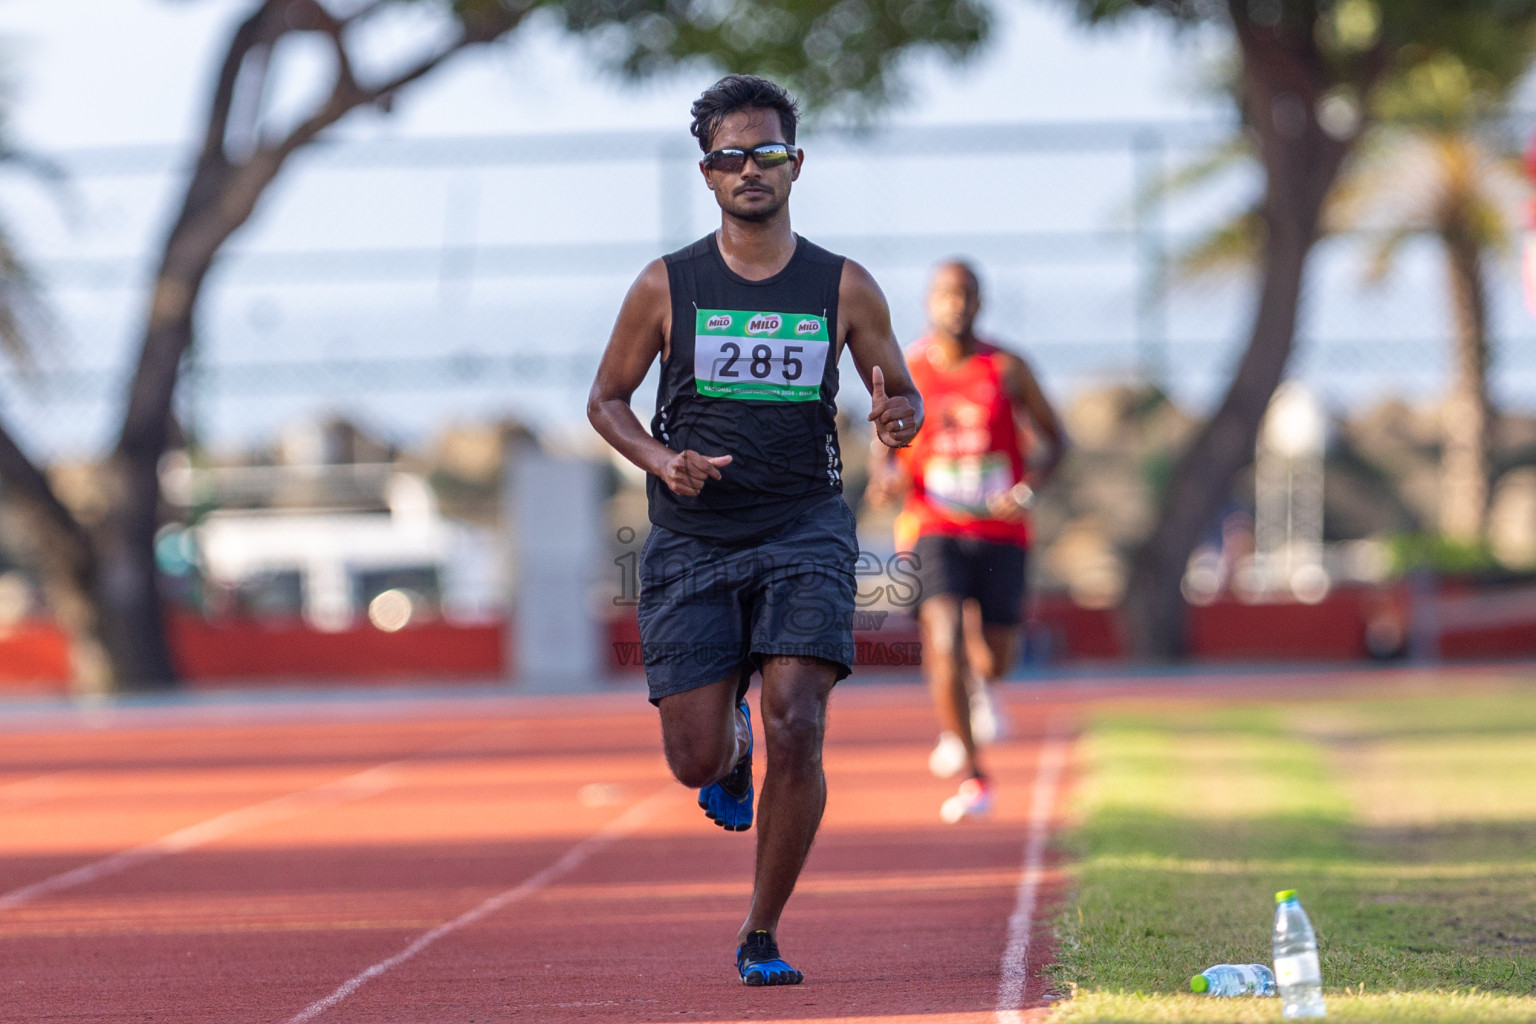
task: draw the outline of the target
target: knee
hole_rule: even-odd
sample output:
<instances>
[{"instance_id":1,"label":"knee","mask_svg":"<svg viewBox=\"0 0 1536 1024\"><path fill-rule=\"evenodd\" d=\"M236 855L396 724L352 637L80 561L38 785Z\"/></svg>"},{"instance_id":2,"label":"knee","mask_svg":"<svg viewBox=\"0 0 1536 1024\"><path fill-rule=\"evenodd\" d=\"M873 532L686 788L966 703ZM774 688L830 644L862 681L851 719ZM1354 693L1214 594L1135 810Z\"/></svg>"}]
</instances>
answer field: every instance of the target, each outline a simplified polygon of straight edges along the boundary
<instances>
[{"instance_id":1,"label":"knee","mask_svg":"<svg viewBox=\"0 0 1536 1024\"><path fill-rule=\"evenodd\" d=\"M701 742L695 737L669 738L665 745L665 752L668 765L674 776L681 784L691 788L700 788L717 781L729 772L732 766L728 762L730 753L722 744L713 742Z\"/></svg>"},{"instance_id":2,"label":"knee","mask_svg":"<svg viewBox=\"0 0 1536 1024\"><path fill-rule=\"evenodd\" d=\"M955 633L945 630L930 630L927 638L926 649L936 656L944 658L953 658L962 648L962 641Z\"/></svg>"},{"instance_id":3,"label":"knee","mask_svg":"<svg viewBox=\"0 0 1536 1024\"><path fill-rule=\"evenodd\" d=\"M765 732L769 750L770 763L792 769L815 766L820 763L824 729L824 717L820 704L807 700L789 704L770 713L765 723Z\"/></svg>"},{"instance_id":4,"label":"knee","mask_svg":"<svg viewBox=\"0 0 1536 1024\"><path fill-rule=\"evenodd\" d=\"M925 607L922 620L925 645L936 655L946 657L952 656L962 648L964 641L961 617L957 608L935 603L929 607Z\"/></svg>"}]
</instances>

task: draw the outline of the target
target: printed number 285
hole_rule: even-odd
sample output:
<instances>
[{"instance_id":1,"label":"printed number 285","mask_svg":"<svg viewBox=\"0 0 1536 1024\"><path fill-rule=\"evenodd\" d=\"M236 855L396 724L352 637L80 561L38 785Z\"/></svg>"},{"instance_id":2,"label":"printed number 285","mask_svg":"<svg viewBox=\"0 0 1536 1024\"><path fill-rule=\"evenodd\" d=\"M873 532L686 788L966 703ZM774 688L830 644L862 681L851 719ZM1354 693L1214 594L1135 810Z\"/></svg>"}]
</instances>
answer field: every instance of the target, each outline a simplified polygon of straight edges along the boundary
<instances>
[{"instance_id":1,"label":"printed number 285","mask_svg":"<svg viewBox=\"0 0 1536 1024\"><path fill-rule=\"evenodd\" d=\"M764 344L754 346L749 367L750 376L759 379L765 379L771 374L774 353L771 346ZM804 351L804 346L785 346L782 360L784 368L783 376L786 381L794 381L803 374L803 361L795 357ZM730 356L718 372L720 378L740 378L740 373L735 367L742 357L741 347L733 342L725 342L720 349Z\"/></svg>"}]
</instances>

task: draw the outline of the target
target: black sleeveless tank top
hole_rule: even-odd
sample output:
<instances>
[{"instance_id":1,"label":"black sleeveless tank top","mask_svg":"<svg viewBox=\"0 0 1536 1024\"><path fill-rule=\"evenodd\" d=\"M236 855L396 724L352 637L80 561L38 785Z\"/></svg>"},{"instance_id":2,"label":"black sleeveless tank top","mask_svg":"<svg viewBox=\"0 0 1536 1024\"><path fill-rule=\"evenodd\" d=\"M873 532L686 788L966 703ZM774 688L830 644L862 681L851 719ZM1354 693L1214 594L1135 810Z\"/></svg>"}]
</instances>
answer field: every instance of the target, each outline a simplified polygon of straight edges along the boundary
<instances>
[{"instance_id":1,"label":"black sleeveless tank top","mask_svg":"<svg viewBox=\"0 0 1536 1024\"><path fill-rule=\"evenodd\" d=\"M649 515L654 524L724 544L748 543L773 533L816 502L841 492L842 466L836 426L838 297L844 259L798 237L794 254L782 271L762 281L746 280L728 269L713 234L665 257L673 311L668 355L662 365L651 435L674 451L692 450L705 456L732 455L733 461L695 497L678 496L656 476L647 477Z\"/></svg>"}]
</instances>

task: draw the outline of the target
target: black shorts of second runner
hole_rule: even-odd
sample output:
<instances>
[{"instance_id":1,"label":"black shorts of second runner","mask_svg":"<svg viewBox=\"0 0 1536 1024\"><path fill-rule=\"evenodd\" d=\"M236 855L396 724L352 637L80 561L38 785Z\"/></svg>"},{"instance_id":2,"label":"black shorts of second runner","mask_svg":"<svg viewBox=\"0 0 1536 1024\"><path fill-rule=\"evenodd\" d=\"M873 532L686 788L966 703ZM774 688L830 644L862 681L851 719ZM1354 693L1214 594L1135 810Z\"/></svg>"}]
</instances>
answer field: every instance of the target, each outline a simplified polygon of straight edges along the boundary
<instances>
[{"instance_id":1,"label":"black shorts of second runner","mask_svg":"<svg viewBox=\"0 0 1536 1024\"><path fill-rule=\"evenodd\" d=\"M734 677L744 696L751 675L767 656L816 657L835 664L839 681L850 673L856 656L852 629L858 548L854 515L840 496L832 495L762 541L745 545L721 545L654 525L641 553L639 619L641 650L651 701Z\"/></svg>"},{"instance_id":2,"label":"black shorts of second runner","mask_svg":"<svg viewBox=\"0 0 1536 1024\"><path fill-rule=\"evenodd\" d=\"M975 539L925 534L917 540L914 549L918 564L913 567L921 588L919 602L938 595L947 595L962 599L975 599L980 606L983 624L1013 626L1019 624L1026 579L1026 550L1021 546Z\"/></svg>"}]
</instances>

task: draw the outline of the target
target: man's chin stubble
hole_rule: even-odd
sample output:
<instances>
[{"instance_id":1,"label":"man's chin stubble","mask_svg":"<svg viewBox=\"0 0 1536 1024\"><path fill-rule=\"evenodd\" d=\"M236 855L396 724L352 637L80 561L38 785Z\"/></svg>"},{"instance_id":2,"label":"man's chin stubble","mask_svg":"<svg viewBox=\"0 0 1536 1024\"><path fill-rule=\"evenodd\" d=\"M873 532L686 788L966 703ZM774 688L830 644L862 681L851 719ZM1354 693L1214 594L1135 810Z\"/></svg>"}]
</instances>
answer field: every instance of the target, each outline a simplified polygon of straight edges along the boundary
<instances>
[{"instance_id":1,"label":"man's chin stubble","mask_svg":"<svg viewBox=\"0 0 1536 1024\"><path fill-rule=\"evenodd\" d=\"M754 210L730 210L731 216L740 221L745 221L749 224L761 224L765 221L773 220L774 214L783 209L783 203L773 207L764 207Z\"/></svg>"},{"instance_id":2,"label":"man's chin stubble","mask_svg":"<svg viewBox=\"0 0 1536 1024\"><path fill-rule=\"evenodd\" d=\"M771 219L783 209L784 203L780 202L767 207L742 209L728 209L729 214L738 220L753 223L760 223Z\"/></svg>"}]
</instances>

